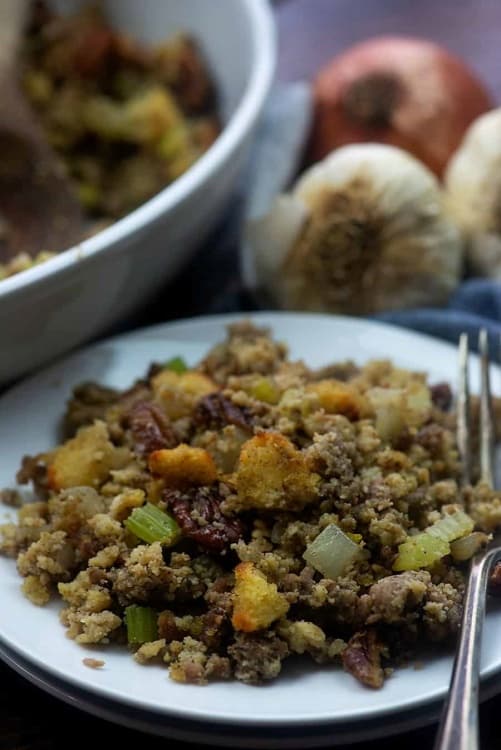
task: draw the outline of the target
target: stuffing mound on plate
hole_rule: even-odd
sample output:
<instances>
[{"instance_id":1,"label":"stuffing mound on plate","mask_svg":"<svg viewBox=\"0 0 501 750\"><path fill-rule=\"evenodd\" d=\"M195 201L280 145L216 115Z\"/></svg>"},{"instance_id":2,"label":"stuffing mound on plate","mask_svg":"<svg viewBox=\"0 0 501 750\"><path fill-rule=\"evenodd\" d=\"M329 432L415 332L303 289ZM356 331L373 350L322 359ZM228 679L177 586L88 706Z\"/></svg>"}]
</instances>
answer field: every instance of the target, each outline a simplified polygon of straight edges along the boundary
<instances>
[{"instance_id":1,"label":"stuffing mound on plate","mask_svg":"<svg viewBox=\"0 0 501 750\"><path fill-rule=\"evenodd\" d=\"M65 413L67 440L53 450L23 459L17 481L32 484L38 499L20 508L18 524L3 526L2 552L16 557L25 595L42 606L56 591L65 604L60 616L69 636L81 644L127 642L137 662L163 661L174 680L199 684L230 678L253 684L276 678L286 658L305 654L319 664L340 664L359 681L373 688L381 687L392 666L416 654L421 643L448 642L458 633L467 561L501 523L501 495L481 484L459 491L459 467L449 386L442 384L428 385L425 375L397 368L387 361L372 361L361 367L346 362L318 370L287 359L286 347L246 321L230 327L227 340L213 348L193 370L179 358L150 366L146 376L122 392L90 382L76 388Z\"/></svg>"}]
</instances>

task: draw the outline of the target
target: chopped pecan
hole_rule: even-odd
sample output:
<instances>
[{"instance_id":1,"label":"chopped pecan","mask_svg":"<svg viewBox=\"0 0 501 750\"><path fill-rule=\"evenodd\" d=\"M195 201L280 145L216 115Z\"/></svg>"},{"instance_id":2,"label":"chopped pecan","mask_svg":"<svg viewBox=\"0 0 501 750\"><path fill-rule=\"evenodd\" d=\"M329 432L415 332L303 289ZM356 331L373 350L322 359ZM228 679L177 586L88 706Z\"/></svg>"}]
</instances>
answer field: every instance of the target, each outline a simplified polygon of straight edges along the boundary
<instances>
[{"instance_id":1,"label":"chopped pecan","mask_svg":"<svg viewBox=\"0 0 501 750\"><path fill-rule=\"evenodd\" d=\"M164 365L158 362L152 362L149 366L146 374L145 379L148 383L157 375L164 369Z\"/></svg>"},{"instance_id":2,"label":"chopped pecan","mask_svg":"<svg viewBox=\"0 0 501 750\"><path fill-rule=\"evenodd\" d=\"M428 451L432 457L440 457L443 451L444 428L438 424L434 423L429 423L420 428L416 436L416 442Z\"/></svg>"},{"instance_id":3,"label":"chopped pecan","mask_svg":"<svg viewBox=\"0 0 501 750\"><path fill-rule=\"evenodd\" d=\"M176 622L174 614L169 610L165 610L159 613L157 624L158 623L158 638L164 638L167 643L169 643L175 640L180 640L184 637L185 633L181 631Z\"/></svg>"},{"instance_id":4,"label":"chopped pecan","mask_svg":"<svg viewBox=\"0 0 501 750\"><path fill-rule=\"evenodd\" d=\"M12 507L21 507L23 503L22 497L18 490L10 488L5 488L0 490L0 503Z\"/></svg>"},{"instance_id":5,"label":"chopped pecan","mask_svg":"<svg viewBox=\"0 0 501 750\"><path fill-rule=\"evenodd\" d=\"M212 650L220 647L223 640L230 631L229 618L227 612L221 607L214 607L202 616L202 624L203 628L199 639L208 647Z\"/></svg>"},{"instance_id":6,"label":"chopped pecan","mask_svg":"<svg viewBox=\"0 0 501 750\"><path fill-rule=\"evenodd\" d=\"M358 680L363 684L373 688L380 688L383 683L384 677L381 665L381 658L382 646L378 641L375 631L370 629L355 634L349 641L342 655L342 660L344 668Z\"/></svg>"},{"instance_id":7,"label":"chopped pecan","mask_svg":"<svg viewBox=\"0 0 501 750\"><path fill-rule=\"evenodd\" d=\"M225 613L228 618L233 609L233 600L234 578L233 574L227 574L218 578L210 585L205 594L205 599L210 608Z\"/></svg>"},{"instance_id":8,"label":"chopped pecan","mask_svg":"<svg viewBox=\"0 0 501 750\"><path fill-rule=\"evenodd\" d=\"M177 94L184 109L191 113L199 112L210 106L214 98L214 90L197 46L190 37L184 37L179 40L177 52L177 75L171 83Z\"/></svg>"},{"instance_id":9,"label":"chopped pecan","mask_svg":"<svg viewBox=\"0 0 501 750\"><path fill-rule=\"evenodd\" d=\"M139 379L132 386L120 394L119 403L125 414L139 401L147 401L152 397L152 393L146 381Z\"/></svg>"},{"instance_id":10,"label":"chopped pecan","mask_svg":"<svg viewBox=\"0 0 501 750\"><path fill-rule=\"evenodd\" d=\"M22 459L21 466L16 475L16 479L19 484L29 484L31 481L37 495L42 498L47 496L49 491L47 471L47 463L44 457L40 455L34 456L25 455Z\"/></svg>"},{"instance_id":11,"label":"chopped pecan","mask_svg":"<svg viewBox=\"0 0 501 750\"><path fill-rule=\"evenodd\" d=\"M222 552L243 535L244 527L240 520L236 518L229 518L223 515L220 506L223 499L217 486L198 486L183 491L169 488L164 489L162 496L175 518L185 536L191 538L202 547L213 552Z\"/></svg>"},{"instance_id":12,"label":"chopped pecan","mask_svg":"<svg viewBox=\"0 0 501 750\"><path fill-rule=\"evenodd\" d=\"M74 388L72 396L67 404L65 416L65 434L72 437L80 427L91 424L97 419L104 419L106 410L118 400L119 396L118 392L114 389L103 386L93 382L85 382Z\"/></svg>"},{"instance_id":13,"label":"chopped pecan","mask_svg":"<svg viewBox=\"0 0 501 750\"><path fill-rule=\"evenodd\" d=\"M252 427L252 419L249 410L237 406L229 399L219 392L213 392L201 398L194 409L193 420L195 424L206 429L220 429L225 426L231 424L250 431Z\"/></svg>"},{"instance_id":14,"label":"chopped pecan","mask_svg":"<svg viewBox=\"0 0 501 750\"><path fill-rule=\"evenodd\" d=\"M43 26L50 23L54 18L54 11L50 8L45 0L32 0L26 32L29 34L34 34L39 32Z\"/></svg>"},{"instance_id":15,"label":"chopped pecan","mask_svg":"<svg viewBox=\"0 0 501 750\"><path fill-rule=\"evenodd\" d=\"M127 415L127 419L135 451L141 455L147 455L157 450L175 447L178 443L177 437L168 418L156 404L146 401L139 401L134 404Z\"/></svg>"},{"instance_id":16,"label":"chopped pecan","mask_svg":"<svg viewBox=\"0 0 501 750\"><path fill-rule=\"evenodd\" d=\"M94 23L93 26L83 27L80 32L74 35L73 44L73 62L74 71L78 76L86 78L96 78L104 73L112 55L113 49L114 36L111 30Z\"/></svg>"},{"instance_id":17,"label":"chopped pecan","mask_svg":"<svg viewBox=\"0 0 501 750\"><path fill-rule=\"evenodd\" d=\"M439 409L443 411L448 411L452 404L452 391L450 385L446 382L440 382L430 387L430 392L432 403Z\"/></svg>"}]
</instances>

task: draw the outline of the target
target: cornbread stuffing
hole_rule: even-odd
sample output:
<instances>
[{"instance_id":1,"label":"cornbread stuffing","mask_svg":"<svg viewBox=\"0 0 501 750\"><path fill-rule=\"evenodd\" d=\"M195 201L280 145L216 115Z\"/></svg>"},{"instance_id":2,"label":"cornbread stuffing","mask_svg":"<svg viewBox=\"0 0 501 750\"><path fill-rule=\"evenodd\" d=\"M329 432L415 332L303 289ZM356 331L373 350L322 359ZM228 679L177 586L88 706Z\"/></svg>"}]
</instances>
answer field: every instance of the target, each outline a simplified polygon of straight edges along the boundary
<instances>
[{"instance_id":1,"label":"cornbread stuffing","mask_svg":"<svg viewBox=\"0 0 501 750\"><path fill-rule=\"evenodd\" d=\"M60 156L74 184L81 202L90 214L99 218L114 219L135 208L186 171L207 149L218 135L220 127L215 105L215 88L197 41L173 28L169 39L159 44L146 46L118 29L112 28L99 3L87 3L76 13L65 16L58 14L50 1L34 0L22 48L21 75L24 91L39 117L48 141Z\"/></svg>"},{"instance_id":2,"label":"cornbread stuffing","mask_svg":"<svg viewBox=\"0 0 501 750\"><path fill-rule=\"evenodd\" d=\"M384 360L364 364L340 363L318 370L288 360L286 346L273 340L268 331L244 322L230 326L226 340L215 347L191 370L180 358L150 366L144 377L122 392L90 382L75 388L65 414L66 439L60 445L22 460L18 482L33 485L33 502L21 506L17 523L2 526L1 552L16 559L24 594L39 607L57 595L65 602L60 617L69 637L81 644L126 643L138 663L159 662L177 682L202 684L225 678L256 684L279 677L284 661L301 655L319 664L341 665L351 676L370 688L380 688L394 666L418 654L422 643L450 644L459 631L467 560L501 524L501 495L480 483L462 490L457 483L460 475L451 393L447 384L429 384L424 374L403 370ZM6 502L17 503L18 494L4 491Z\"/></svg>"},{"instance_id":3,"label":"cornbread stuffing","mask_svg":"<svg viewBox=\"0 0 501 750\"><path fill-rule=\"evenodd\" d=\"M32 0L26 31L22 40L19 70L22 88L40 123L46 140L60 160L61 169L67 174L89 222L85 234L92 235L144 203L187 171L212 145L221 131L216 87L204 53L196 39L176 28L164 29L167 38L159 44L146 45L111 26L99 2L88 2L74 14L60 15L52 1ZM52 259L61 248L42 247L34 257L23 251L0 263L0 281ZM9 227L0 220L0 239L8 239Z\"/></svg>"}]
</instances>

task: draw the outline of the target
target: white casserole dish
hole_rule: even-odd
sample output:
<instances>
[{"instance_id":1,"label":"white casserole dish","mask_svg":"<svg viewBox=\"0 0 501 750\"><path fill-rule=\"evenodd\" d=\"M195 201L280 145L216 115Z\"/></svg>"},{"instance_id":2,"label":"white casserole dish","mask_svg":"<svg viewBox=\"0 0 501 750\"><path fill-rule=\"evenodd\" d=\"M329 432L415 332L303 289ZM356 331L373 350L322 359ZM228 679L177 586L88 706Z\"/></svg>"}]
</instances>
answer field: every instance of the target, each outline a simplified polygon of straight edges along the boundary
<instances>
[{"instance_id":1,"label":"white casserole dish","mask_svg":"<svg viewBox=\"0 0 501 750\"><path fill-rule=\"evenodd\" d=\"M244 165L255 127L270 88L275 64L275 33L272 13L267 0L141 0L105 0L104 7L115 26L146 42L160 41L179 29L191 32L201 45L216 81L224 128L214 145L182 176L140 207L98 234L42 264L0 282L0 384L4 384L99 334L127 315L157 290L161 284L173 277L218 220ZM79 0L60 0L57 4L61 10L70 12L82 4Z\"/></svg>"}]
</instances>

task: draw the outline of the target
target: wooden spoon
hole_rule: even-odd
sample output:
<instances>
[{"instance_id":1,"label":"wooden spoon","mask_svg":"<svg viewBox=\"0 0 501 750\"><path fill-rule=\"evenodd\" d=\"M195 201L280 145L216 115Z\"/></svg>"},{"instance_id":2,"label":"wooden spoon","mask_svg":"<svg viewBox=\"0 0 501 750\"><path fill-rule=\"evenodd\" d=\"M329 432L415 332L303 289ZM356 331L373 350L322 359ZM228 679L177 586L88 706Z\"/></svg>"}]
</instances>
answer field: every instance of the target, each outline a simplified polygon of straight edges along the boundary
<instances>
[{"instance_id":1,"label":"wooden spoon","mask_svg":"<svg viewBox=\"0 0 501 750\"><path fill-rule=\"evenodd\" d=\"M35 114L31 109L19 85L15 62L19 44L26 18L29 0L0 0L0 93L2 104L0 116L0 262L5 262L20 253L27 253L32 257L44 250L57 252L73 245L88 233L88 224L75 191L60 161L49 145Z\"/></svg>"}]
</instances>

